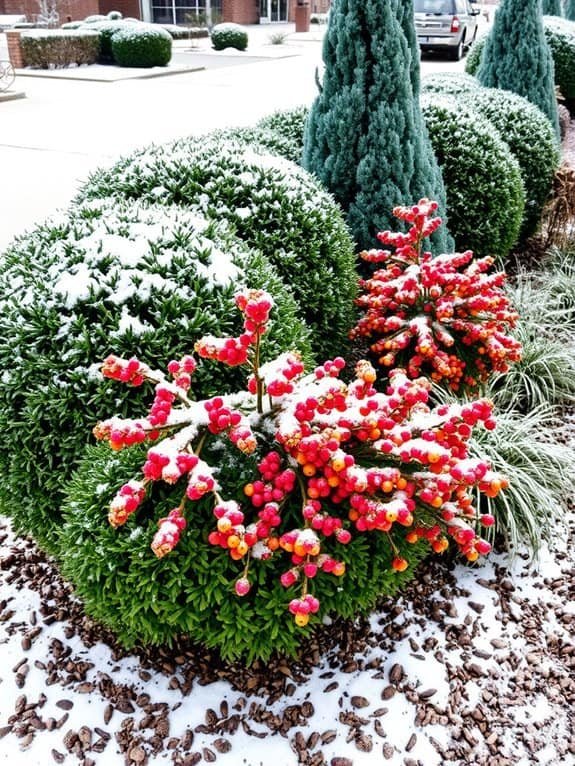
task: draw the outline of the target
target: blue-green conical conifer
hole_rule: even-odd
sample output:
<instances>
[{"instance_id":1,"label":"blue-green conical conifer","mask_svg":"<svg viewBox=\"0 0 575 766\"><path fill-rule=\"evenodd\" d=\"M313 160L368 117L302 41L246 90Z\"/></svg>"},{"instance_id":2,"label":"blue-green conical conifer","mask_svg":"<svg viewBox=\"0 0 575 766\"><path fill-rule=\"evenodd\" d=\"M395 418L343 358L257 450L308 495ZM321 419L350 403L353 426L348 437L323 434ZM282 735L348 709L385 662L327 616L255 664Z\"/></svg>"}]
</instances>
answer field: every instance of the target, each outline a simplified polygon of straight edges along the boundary
<instances>
[{"instance_id":1,"label":"blue-green conical conifer","mask_svg":"<svg viewBox=\"0 0 575 766\"><path fill-rule=\"evenodd\" d=\"M575 0L566 0L564 10L564 15L566 19L570 20L575 21Z\"/></svg>"},{"instance_id":2,"label":"blue-green conical conifer","mask_svg":"<svg viewBox=\"0 0 575 766\"><path fill-rule=\"evenodd\" d=\"M476 75L482 85L512 91L526 98L540 108L549 117L559 137L559 128L554 83L554 68L552 56L545 37L539 0L502 0L501 6L496 14L492 29L486 41L480 65Z\"/></svg>"},{"instance_id":3,"label":"blue-green conical conifer","mask_svg":"<svg viewBox=\"0 0 575 766\"><path fill-rule=\"evenodd\" d=\"M348 222L359 248L370 248L377 245L376 232L396 226L391 209L398 204L411 204L422 196L441 200L443 189L437 187L439 175L431 171L435 163L429 142L420 127L422 120L418 99L414 97L412 78L418 74L398 17L398 0L334 0L323 46L325 70L321 92L311 108L305 131L303 165L320 178L348 213ZM425 170L426 177L416 183L413 178ZM421 157L425 152L428 158L425 163Z\"/></svg>"},{"instance_id":4,"label":"blue-green conical conifer","mask_svg":"<svg viewBox=\"0 0 575 766\"><path fill-rule=\"evenodd\" d=\"M541 9L543 15L549 15L562 16L561 0L541 0Z\"/></svg>"}]
</instances>

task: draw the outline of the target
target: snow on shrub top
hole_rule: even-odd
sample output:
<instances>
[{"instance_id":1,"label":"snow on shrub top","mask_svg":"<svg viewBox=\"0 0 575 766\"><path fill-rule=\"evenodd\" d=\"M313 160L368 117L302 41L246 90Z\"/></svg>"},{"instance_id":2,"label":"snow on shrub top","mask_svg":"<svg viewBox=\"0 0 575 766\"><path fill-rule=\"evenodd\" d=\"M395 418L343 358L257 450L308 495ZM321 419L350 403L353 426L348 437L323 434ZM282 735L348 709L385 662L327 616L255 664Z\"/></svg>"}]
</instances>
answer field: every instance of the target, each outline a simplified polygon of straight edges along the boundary
<instances>
[{"instance_id":1,"label":"snow on shrub top","mask_svg":"<svg viewBox=\"0 0 575 766\"><path fill-rule=\"evenodd\" d=\"M168 353L187 353L197 335L234 332L237 319L230 309L235 291L243 284L269 286L278 297L278 321L270 328L270 355L297 347L309 358L308 331L298 319L296 302L265 257L250 251L225 227L178 208L146 207L137 203L100 200L85 203L41 226L15 241L4 257L0 279L0 367L6 371L0 382L0 468L4 475L0 496L10 500L2 506L17 516L17 523L49 547L50 525L58 516L59 497L87 441L85 423L97 420L107 410L122 412L130 397L117 396L94 375L94 363L113 350L142 353L160 361ZM201 397L238 386L233 371L223 371L206 362L198 371L193 394Z\"/></svg>"},{"instance_id":2,"label":"snow on shrub top","mask_svg":"<svg viewBox=\"0 0 575 766\"><path fill-rule=\"evenodd\" d=\"M121 198L142 199L155 204L178 204L199 212L207 218L228 221L246 243L261 250L277 269L284 281L292 287L307 322L314 332L314 348L319 353L330 354L339 352L353 321L353 303L356 287L354 246L338 205L316 180L302 168L283 158L266 153L258 147L217 135L209 137L183 139L163 146L152 146L121 160L112 168L96 171L80 193L80 198L98 198L109 194Z\"/></svg>"}]
</instances>

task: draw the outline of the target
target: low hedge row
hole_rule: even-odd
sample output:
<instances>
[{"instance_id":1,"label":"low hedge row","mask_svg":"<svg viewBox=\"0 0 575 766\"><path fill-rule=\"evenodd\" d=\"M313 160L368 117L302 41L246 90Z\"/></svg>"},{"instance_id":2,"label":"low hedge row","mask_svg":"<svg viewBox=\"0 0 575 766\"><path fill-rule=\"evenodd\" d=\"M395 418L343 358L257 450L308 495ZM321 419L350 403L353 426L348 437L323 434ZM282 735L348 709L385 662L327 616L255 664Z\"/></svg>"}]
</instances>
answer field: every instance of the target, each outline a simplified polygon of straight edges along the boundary
<instances>
[{"instance_id":1,"label":"low hedge row","mask_svg":"<svg viewBox=\"0 0 575 766\"><path fill-rule=\"evenodd\" d=\"M22 32L20 36L20 42L23 59L23 65L27 67L44 69L61 68L73 65L92 64L97 62L100 50L100 38L97 32L83 29L75 30L31 30Z\"/></svg>"}]
</instances>

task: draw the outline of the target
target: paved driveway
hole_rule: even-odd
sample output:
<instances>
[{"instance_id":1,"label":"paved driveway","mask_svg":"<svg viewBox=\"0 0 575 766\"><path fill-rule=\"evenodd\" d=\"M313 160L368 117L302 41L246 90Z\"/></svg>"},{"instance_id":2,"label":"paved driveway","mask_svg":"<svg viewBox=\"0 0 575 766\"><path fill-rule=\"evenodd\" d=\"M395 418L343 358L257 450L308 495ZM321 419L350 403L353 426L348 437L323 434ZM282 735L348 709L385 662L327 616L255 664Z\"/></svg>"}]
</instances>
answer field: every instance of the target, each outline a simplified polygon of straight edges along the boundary
<instances>
[{"instance_id":1,"label":"paved driveway","mask_svg":"<svg viewBox=\"0 0 575 766\"><path fill-rule=\"evenodd\" d=\"M309 35L295 35L293 25L250 28L250 48L243 54L227 52L219 54L210 50L208 41L197 41L191 50L188 42L176 44L175 63L189 62L207 69L162 77L101 82L62 78L66 73L53 77L17 77L15 87L26 92L26 98L0 103L0 249L4 248L13 237L68 202L91 169L110 162L139 146L192 134L200 134L216 127L250 124L276 109L311 102L316 95L315 68L321 65L321 30L314 29ZM435 60L422 62L424 71L462 68L464 64ZM280 30L290 34L283 45L272 45L269 37ZM0 34L0 58L4 57L5 38Z\"/></svg>"}]
</instances>

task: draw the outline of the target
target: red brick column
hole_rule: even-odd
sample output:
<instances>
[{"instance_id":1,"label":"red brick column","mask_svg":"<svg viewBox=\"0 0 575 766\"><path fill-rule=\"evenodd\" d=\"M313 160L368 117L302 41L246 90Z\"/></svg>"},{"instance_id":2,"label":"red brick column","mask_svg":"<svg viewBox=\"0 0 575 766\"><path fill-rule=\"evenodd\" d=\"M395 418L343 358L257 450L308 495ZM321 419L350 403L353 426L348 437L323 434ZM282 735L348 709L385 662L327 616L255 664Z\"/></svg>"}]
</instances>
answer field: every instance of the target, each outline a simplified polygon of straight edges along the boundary
<instances>
[{"instance_id":1,"label":"red brick column","mask_svg":"<svg viewBox=\"0 0 575 766\"><path fill-rule=\"evenodd\" d=\"M20 31L5 31L7 43L9 58L14 68L24 68L24 62L20 42Z\"/></svg>"}]
</instances>

